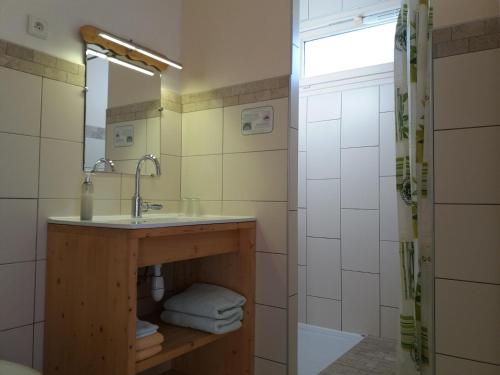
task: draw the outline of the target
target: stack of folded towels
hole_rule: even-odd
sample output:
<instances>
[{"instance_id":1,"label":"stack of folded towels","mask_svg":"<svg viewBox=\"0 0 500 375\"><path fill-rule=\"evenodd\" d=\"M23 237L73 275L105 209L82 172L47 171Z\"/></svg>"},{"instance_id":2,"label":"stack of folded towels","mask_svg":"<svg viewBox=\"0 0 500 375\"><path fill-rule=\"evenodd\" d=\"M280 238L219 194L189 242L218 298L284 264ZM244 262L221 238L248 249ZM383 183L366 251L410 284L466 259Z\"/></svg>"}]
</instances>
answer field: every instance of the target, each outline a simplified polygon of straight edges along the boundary
<instances>
[{"instance_id":1,"label":"stack of folded towels","mask_svg":"<svg viewBox=\"0 0 500 375\"><path fill-rule=\"evenodd\" d=\"M222 334L238 330L242 325L243 315L243 307L246 302L245 297L233 291L216 285L201 283L195 283L185 291L170 298L164 304L164 310L161 315L161 319L167 323L179 326L191 328L215 334Z\"/></svg>"},{"instance_id":2,"label":"stack of folded towels","mask_svg":"<svg viewBox=\"0 0 500 375\"><path fill-rule=\"evenodd\" d=\"M164 339L163 335L158 332L158 325L153 324L148 322L137 319L136 326L136 360L137 362L148 358L153 356L158 353L161 352L162 348L161 344L163 343Z\"/></svg>"}]
</instances>

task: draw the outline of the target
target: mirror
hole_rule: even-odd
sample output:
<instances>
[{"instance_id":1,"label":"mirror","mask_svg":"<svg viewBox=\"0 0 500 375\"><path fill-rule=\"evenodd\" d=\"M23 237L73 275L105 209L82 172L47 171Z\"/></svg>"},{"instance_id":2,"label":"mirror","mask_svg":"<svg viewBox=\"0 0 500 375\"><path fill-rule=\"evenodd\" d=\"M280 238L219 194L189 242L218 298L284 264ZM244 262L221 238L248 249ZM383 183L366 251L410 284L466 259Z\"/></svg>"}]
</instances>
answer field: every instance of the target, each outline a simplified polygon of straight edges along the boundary
<instances>
[{"instance_id":1,"label":"mirror","mask_svg":"<svg viewBox=\"0 0 500 375\"><path fill-rule=\"evenodd\" d=\"M161 109L161 76L159 72L139 62L116 56L112 52L92 44L87 44L86 63L85 139L84 148L84 170L92 170L96 161L103 157L113 161L115 165L115 173L135 174L138 159L147 154L153 154L159 158L161 153L160 147ZM148 163L142 170L142 174L148 175L152 173L151 167ZM110 172L104 165L100 165L95 171Z\"/></svg>"}]
</instances>

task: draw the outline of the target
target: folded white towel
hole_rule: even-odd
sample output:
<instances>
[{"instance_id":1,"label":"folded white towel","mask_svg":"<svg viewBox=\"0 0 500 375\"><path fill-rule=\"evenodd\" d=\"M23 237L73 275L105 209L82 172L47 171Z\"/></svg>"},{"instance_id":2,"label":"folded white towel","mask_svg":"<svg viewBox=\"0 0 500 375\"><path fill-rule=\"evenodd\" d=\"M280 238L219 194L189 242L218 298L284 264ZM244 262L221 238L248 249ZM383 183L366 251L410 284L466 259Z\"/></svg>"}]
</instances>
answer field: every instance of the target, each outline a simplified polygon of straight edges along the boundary
<instances>
[{"instance_id":1,"label":"folded white towel","mask_svg":"<svg viewBox=\"0 0 500 375\"><path fill-rule=\"evenodd\" d=\"M214 319L198 316L172 311L163 311L160 318L165 322L170 324L199 330L215 334L223 334L238 330L242 325L241 320L237 317L230 319ZM241 311L241 317L243 314Z\"/></svg>"},{"instance_id":2,"label":"folded white towel","mask_svg":"<svg viewBox=\"0 0 500 375\"><path fill-rule=\"evenodd\" d=\"M239 294L226 288L210 284L200 283L195 283L185 291L170 298L164 304L165 310L189 314L214 319L230 319L233 317L235 308L241 308L246 302L246 298Z\"/></svg>"},{"instance_id":3,"label":"folded white towel","mask_svg":"<svg viewBox=\"0 0 500 375\"><path fill-rule=\"evenodd\" d=\"M154 334L158 331L159 327L159 326L148 322L137 319L136 324L136 337L137 339L148 336Z\"/></svg>"}]
</instances>

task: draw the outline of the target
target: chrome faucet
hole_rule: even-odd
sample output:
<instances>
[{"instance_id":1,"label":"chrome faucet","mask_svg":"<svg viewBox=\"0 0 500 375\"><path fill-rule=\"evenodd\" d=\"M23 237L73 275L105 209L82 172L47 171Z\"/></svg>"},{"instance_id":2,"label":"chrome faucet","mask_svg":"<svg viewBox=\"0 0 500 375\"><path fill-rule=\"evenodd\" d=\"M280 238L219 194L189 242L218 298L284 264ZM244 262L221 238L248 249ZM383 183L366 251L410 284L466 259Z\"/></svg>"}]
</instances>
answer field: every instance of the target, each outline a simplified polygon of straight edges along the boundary
<instances>
[{"instance_id":1,"label":"chrome faucet","mask_svg":"<svg viewBox=\"0 0 500 375\"><path fill-rule=\"evenodd\" d=\"M158 204L151 204L143 201L140 195L140 189L141 167L141 162L149 160L154 164L156 177L161 174L160 164L156 156L151 154L149 155L144 155L138 162L135 175L135 192L132 198L132 218L138 218L142 217L142 213L148 211L149 209L154 210L160 210L164 205Z\"/></svg>"},{"instance_id":2,"label":"chrome faucet","mask_svg":"<svg viewBox=\"0 0 500 375\"><path fill-rule=\"evenodd\" d=\"M115 166L113 161L105 158L99 158L95 163L91 171L91 173L95 173L96 172L98 167L102 164L104 164L104 171L106 171L106 167L112 172L114 172L115 169L114 168Z\"/></svg>"}]
</instances>

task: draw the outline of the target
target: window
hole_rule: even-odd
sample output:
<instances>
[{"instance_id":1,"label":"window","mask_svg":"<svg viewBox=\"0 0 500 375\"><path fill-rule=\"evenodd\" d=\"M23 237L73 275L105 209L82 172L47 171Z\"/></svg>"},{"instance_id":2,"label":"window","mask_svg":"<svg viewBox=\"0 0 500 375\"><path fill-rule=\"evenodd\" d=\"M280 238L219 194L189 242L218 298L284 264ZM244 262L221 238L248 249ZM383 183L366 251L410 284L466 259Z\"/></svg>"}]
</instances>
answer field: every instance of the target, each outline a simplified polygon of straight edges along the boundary
<instances>
[{"instance_id":1,"label":"window","mask_svg":"<svg viewBox=\"0 0 500 375\"><path fill-rule=\"evenodd\" d=\"M304 57L305 61L304 72L305 77L311 77L367 67L381 64L392 63L394 59L394 38L396 26L395 22L387 23L318 39L305 42Z\"/></svg>"}]
</instances>

